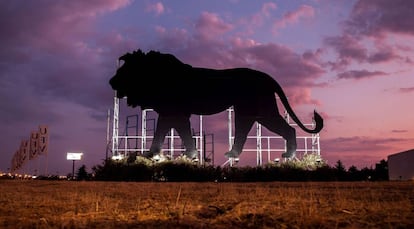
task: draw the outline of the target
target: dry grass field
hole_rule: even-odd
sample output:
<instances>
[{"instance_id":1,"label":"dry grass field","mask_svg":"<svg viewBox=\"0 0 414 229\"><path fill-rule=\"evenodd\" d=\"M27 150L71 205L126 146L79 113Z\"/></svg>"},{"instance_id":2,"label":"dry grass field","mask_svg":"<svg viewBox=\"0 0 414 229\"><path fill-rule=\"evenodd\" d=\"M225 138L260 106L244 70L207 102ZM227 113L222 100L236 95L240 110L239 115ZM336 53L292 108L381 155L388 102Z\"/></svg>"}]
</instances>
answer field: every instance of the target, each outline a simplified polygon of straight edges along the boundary
<instances>
[{"instance_id":1,"label":"dry grass field","mask_svg":"<svg viewBox=\"0 0 414 229\"><path fill-rule=\"evenodd\" d=\"M175 183L99 182L38 181L0 180L0 228L227 228L399 228L414 228L414 182L282 182L260 183Z\"/></svg>"}]
</instances>

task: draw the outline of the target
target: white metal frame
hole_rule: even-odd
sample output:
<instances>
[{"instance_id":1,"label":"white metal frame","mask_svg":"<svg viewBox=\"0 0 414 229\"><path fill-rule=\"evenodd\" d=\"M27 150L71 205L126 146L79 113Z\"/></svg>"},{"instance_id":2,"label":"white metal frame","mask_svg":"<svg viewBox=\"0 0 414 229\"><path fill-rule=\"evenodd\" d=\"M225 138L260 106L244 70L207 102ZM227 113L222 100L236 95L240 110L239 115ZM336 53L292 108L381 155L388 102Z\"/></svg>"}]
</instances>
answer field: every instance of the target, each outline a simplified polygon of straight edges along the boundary
<instances>
[{"instance_id":1,"label":"white metal frame","mask_svg":"<svg viewBox=\"0 0 414 229\"><path fill-rule=\"evenodd\" d=\"M275 139L284 140L281 136L277 135L273 135L265 136L262 135L262 125L256 122L256 135L248 135L247 138L250 139L256 139L256 148L248 148L244 147L242 152L256 152L256 163L259 167L263 165L263 151L267 152L267 161L268 163L272 162L271 155L273 153L282 153L286 152L286 141L284 141L284 147L275 148L271 143L272 139L274 141ZM320 156L320 137L319 133L317 134L313 134L296 136L297 141L303 140L303 145L299 143L296 152L303 154L302 156L310 153L314 153ZM233 120L233 115L234 109L229 107L228 112L228 125L229 151L231 148L234 140L234 136L232 128ZM293 127L297 127L299 125L290 122L290 118L287 112L285 110L285 119L289 125ZM222 166L228 165L232 166L239 160L231 158L225 162ZM311 123L303 124L306 126L315 127L314 121ZM308 142L310 139L311 149L308 148ZM300 159L300 155L296 155L296 159ZM263 142L267 143L265 147L263 147Z\"/></svg>"},{"instance_id":2,"label":"white metal frame","mask_svg":"<svg viewBox=\"0 0 414 229\"><path fill-rule=\"evenodd\" d=\"M133 136L119 135L119 105L120 101L115 95L114 102L113 120L112 141L112 159L122 159L132 152L139 152L142 154L149 149L147 145L148 140L153 139L153 135L148 135L147 130L148 113L154 111L150 109L142 110L141 113L141 135ZM263 165L263 153L267 151L267 163L272 162L272 154L277 153L282 153L286 151L286 141L282 148L281 146L275 147L273 143L277 138L279 142L283 137L276 135L262 135L262 125L256 122L256 135L248 135L247 139L256 139L256 148L244 148L242 152L256 152L256 163L259 167ZM319 134L311 134L307 135L302 135L295 137L300 141L302 140L304 144L298 144L297 152L303 156L309 153L315 153L320 157L320 138ZM173 159L176 154L186 151L183 147L176 147L175 143L177 139L180 140L180 137L171 129L170 134L165 137L171 141L168 147L161 150L170 152L169 156ZM202 164L204 159L203 144L203 116L199 115L199 134L193 136L196 142L196 147L199 153L199 163ZM231 149L234 140L233 119L233 114L234 110L232 107L227 110L228 114L228 138L229 150ZM140 147L139 149L129 148L128 140L137 140L141 141ZM230 165L231 166L235 165L239 159L229 158L222 166ZM285 118L289 125L293 127L297 127L297 123L290 123L290 118L285 110ZM315 123L313 122L308 124L303 124L306 126L314 127ZM118 145L123 140L123 146ZM310 140L310 150L308 144Z\"/></svg>"},{"instance_id":3,"label":"white metal frame","mask_svg":"<svg viewBox=\"0 0 414 229\"><path fill-rule=\"evenodd\" d=\"M113 120L112 141L112 159L118 160L127 157L130 153L137 152L143 153L149 150L149 145L148 147L147 141L152 140L154 136L148 134L148 117L148 113L154 111L151 109L145 109L141 111L141 135L134 136L132 135L119 135L119 108L120 100L115 95L114 102ZM182 147L176 147L175 143L181 140L178 134L177 136L172 128L169 133L166 137L170 143L168 147L161 150L164 152L169 151L169 157L172 159L179 154L183 153L186 150ZM199 119L198 134L193 136L195 140L196 144L196 148L199 153L199 162L201 165L204 161L203 136L203 116L200 114ZM136 140L140 141L140 148L130 148L128 142L131 140L137 141ZM123 141L122 145L118 144Z\"/></svg>"}]
</instances>

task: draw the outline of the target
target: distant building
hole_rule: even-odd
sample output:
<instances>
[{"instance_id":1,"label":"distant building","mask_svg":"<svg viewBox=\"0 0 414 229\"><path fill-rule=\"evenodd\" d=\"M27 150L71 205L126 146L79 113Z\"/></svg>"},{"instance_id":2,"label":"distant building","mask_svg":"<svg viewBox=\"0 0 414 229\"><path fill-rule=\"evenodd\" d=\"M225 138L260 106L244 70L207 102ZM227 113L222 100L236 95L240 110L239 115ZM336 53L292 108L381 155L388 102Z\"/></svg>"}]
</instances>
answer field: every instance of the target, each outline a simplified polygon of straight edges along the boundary
<instances>
[{"instance_id":1,"label":"distant building","mask_svg":"<svg viewBox=\"0 0 414 229\"><path fill-rule=\"evenodd\" d=\"M414 180L414 149L410 150L394 154L388 156L388 162L389 180Z\"/></svg>"}]
</instances>

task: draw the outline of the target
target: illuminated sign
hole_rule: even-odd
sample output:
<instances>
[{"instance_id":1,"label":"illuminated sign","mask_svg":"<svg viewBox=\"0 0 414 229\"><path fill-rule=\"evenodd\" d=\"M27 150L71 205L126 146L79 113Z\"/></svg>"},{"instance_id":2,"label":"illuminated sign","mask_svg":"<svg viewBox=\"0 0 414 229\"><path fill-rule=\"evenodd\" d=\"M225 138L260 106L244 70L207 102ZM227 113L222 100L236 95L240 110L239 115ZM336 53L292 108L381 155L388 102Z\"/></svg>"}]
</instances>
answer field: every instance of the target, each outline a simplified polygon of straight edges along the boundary
<instances>
[{"instance_id":1,"label":"illuminated sign","mask_svg":"<svg viewBox=\"0 0 414 229\"><path fill-rule=\"evenodd\" d=\"M69 152L67 154L67 160L81 160L81 159L83 155L83 153L79 153Z\"/></svg>"}]
</instances>

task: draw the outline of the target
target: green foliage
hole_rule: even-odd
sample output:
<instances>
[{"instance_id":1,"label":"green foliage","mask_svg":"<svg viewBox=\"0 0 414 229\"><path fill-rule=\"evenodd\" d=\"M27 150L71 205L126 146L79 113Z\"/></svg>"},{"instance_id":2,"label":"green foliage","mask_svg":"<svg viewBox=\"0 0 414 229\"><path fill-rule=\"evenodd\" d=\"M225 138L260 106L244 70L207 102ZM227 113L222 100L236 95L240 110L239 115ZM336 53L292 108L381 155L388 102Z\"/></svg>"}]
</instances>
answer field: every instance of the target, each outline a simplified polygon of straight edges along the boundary
<instances>
[{"instance_id":1,"label":"green foliage","mask_svg":"<svg viewBox=\"0 0 414 229\"><path fill-rule=\"evenodd\" d=\"M293 159L282 162L274 162L268 164L271 166L293 168L307 170L315 170L322 167L327 166L327 162L321 158L319 154L313 153L309 153L311 154L305 154L302 158L301 160L297 159Z\"/></svg>"},{"instance_id":2,"label":"green foliage","mask_svg":"<svg viewBox=\"0 0 414 229\"><path fill-rule=\"evenodd\" d=\"M88 180L89 178L89 174L87 173L86 166L84 165L82 165L78 170L76 174L77 181L78 180Z\"/></svg>"},{"instance_id":3,"label":"green foliage","mask_svg":"<svg viewBox=\"0 0 414 229\"><path fill-rule=\"evenodd\" d=\"M384 180L385 167L383 162L379 163L375 170L367 168L359 170L353 165L347 172L341 161L338 161L334 167L331 167L314 155L309 155L302 161L298 161L294 160L276 163L271 163L262 167L252 167L248 166L244 167L227 167L203 166L185 158L181 158L174 160L167 160L157 163L151 160L141 157L136 157L134 162L130 163L126 160L115 161L109 160L105 161L102 165L95 166L91 169L94 171L94 179L99 180L124 181L141 181L184 182L188 181L195 182L215 181L226 182L252 182L283 181L347 181L370 180Z\"/></svg>"},{"instance_id":4,"label":"green foliage","mask_svg":"<svg viewBox=\"0 0 414 229\"><path fill-rule=\"evenodd\" d=\"M344 166L342 162L343 161L338 160L335 166L335 167L338 171L339 172L343 173L344 172L346 171Z\"/></svg>"}]
</instances>

